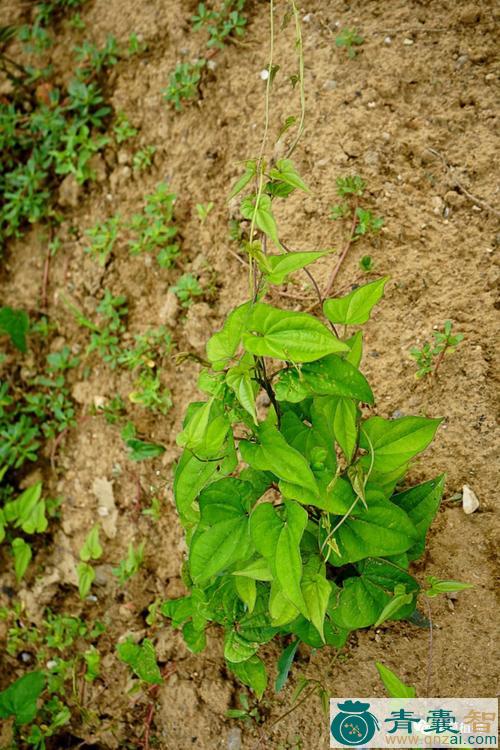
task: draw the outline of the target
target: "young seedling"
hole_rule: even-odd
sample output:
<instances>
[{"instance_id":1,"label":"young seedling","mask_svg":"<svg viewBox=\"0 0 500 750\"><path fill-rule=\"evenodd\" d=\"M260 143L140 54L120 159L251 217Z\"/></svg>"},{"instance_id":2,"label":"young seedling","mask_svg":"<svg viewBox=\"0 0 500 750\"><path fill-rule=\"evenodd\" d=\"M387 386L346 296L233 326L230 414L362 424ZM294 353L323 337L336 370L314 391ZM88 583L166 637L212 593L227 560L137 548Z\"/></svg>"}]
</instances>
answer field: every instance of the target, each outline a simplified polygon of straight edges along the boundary
<instances>
[{"instance_id":1,"label":"young seedling","mask_svg":"<svg viewBox=\"0 0 500 750\"><path fill-rule=\"evenodd\" d=\"M113 130L117 144L121 144L135 137L139 131L131 125L127 117L124 112L119 112L113 126Z\"/></svg>"},{"instance_id":2,"label":"young seedling","mask_svg":"<svg viewBox=\"0 0 500 750\"><path fill-rule=\"evenodd\" d=\"M121 436L129 451L128 458L133 461L138 461L147 460L158 457L165 452L165 448L160 445L144 441L136 437L136 429L132 422L127 422L121 432Z\"/></svg>"},{"instance_id":3,"label":"young seedling","mask_svg":"<svg viewBox=\"0 0 500 750\"><path fill-rule=\"evenodd\" d=\"M209 202L206 204L196 204L196 209L200 222L203 224L214 207L214 202Z\"/></svg>"},{"instance_id":4,"label":"young seedling","mask_svg":"<svg viewBox=\"0 0 500 750\"><path fill-rule=\"evenodd\" d=\"M81 17L80 13L75 13L69 20L68 22L71 27L72 28L80 31L86 29L86 23Z\"/></svg>"},{"instance_id":5,"label":"young seedling","mask_svg":"<svg viewBox=\"0 0 500 750\"><path fill-rule=\"evenodd\" d=\"M141 149L136 152L133 157L133 169L137 172L141 172L150 169L153 163L153 158L156 151L156 147L152 145L148 145Z\"/></svg>"},{"instance_id":6,"label":"young seedling","mask_svg":"<svg viewBox=\"0 0 500 750\"><path fill-rule=\"evenodd\" d=\"M183 308L188 308L196 298L203 295L203 290L197 278L192 273L186 273L179 278L176 284L170 287L170 291L174 293L178 298Z\"/></svg>"},{"instance_id":7,"label":"young seedling","mask_svg":"<svg viewBox=\"0 0 500 750\"><path fill-rule=\"evenodd\" d=\"M81 709L76 691L77 672L81 674L81 666L85 664L84 680L91 681L96 678L99 668L100 655L95 645L98 638L105 630L104 626L96 620L91 628L79 618L47 611L45 619L35 627L26 623L21 607L14 606L11 610L6 611L3 617L9 625L6 652L17 659L24 651L33 654L35 659L35 670L27 673L0 693L0 718L14 717L14 733L15 747L32 746L40 750L46 747L46 741L50 741L72 719L72 711Z\"/></svg>"},{"instance_id":8,"label":"young seedling","mask_svg":"<svg viewBox=\"0 0 500 750\"><path fill-rule=\"evenodd\" d=\"M331 219L335 221L348 219L350 223L349 233L337 263L330 276L322 296L326 297L330 294L337 276L352 245L363 237L378 233L383 226L384 220L380 217L374 217L372 213L359 205L365 194L366 188L366 183L360 176L356 175L336 179L336 194L341 198L341 202L331 207ZM371 270L371 256L364 256L361 262L362 270Z\"/></svg>"},{"instance_id":9,"label":"young seedling","mask_svg":"<svg viewBox=\"0 0 500 750\"><path fill-rule=\"evenodd\" d=\"M120 586L124 586L129 579L138 572L143 562L145 542L142 542L135 548L132 543L129 544L126 559L121 560L117 568L112 569L113 574L118 578Z\"/></svg>"},{"instance_id":10,"label":"young seedling","mask_svg":"<svg viewBox=\"0 0 500 750\"><path fill-rule=\"evenodd\" d=\"M103 322L99 327L81 316L79 323L84 325L92 331L90 342L87 348L87 354L97 351L105 362L114 368L118 365L122 354L122 349L120 345L120 338L126 329L124 320L128 312L127 301L123 294L115 297L106 289L103 299L97 308L97 312Z\"/></svg>"},{"instance_id":11,"label":"young seedling","mask_svg":"<svg viewBox=\"0 0 500 750\"><path fill-rule=\"evenodd\" d=\"M452 334L453 323L449 320L445 322L443 330L434 332L434 343L426 342L421 348L413 347L410 351L410 356L416 361L417 369L416 378L420 379L430 374L435 377L444 357L455 352L457 345L464 339L464 335L460 333Z\"/></svg>"},{"instance_id":12,"label":"young seedling","mask_svg":"<svg viewBox=\"0 0 500 750\"><path fill-rule=\"evenodd\" d=\"M223 0L220 10L208 10L205 3L199 3L197 12L192 18L193 30L207 30L209 37L207 43L208 48L214 47L219 49L223 49L227 42L233 37L240 37L244 35L245 28L247 21L245 17L239 13L244 9L245 4L245 0Z\"/></svg>"},{"instance_id":13,"label":"young seedling","mask_svg":"<svg viewBox=\"0 0 500 750\"><path fill-rule=\"evenodd\" d=\"M340 48L346 48L349 59L354 59L358 53L356 48L364 43L364 38L359 34L355 28L350 29L345 27L335 39L336 46Z\"/></svg>"},{"instance_id":14,"label":"young seedling","mask_svg":"<svg viewBox=\"0 0 500 750\"><path fill-rule=\"evenodd\" d=\"M46 367L24 380L22 389L16 388L14 384L0 383L0 468L0 483L9 468L19 469L28 461L35 461L44 439L52 439L74 422L75 410L66 382L66 374L68 370L77 365L78 359L72 356L68 346L59 351L48 354ZM22 352L27 350L27 335L30 324L28 316L22 311L3 308L0 311L0 325L9 336L14 345ZM30 332L32 341L37 336L47 335L50 326L43 319L38 324L32 323ZM0 487L0 498L5 494L10 500L9 493L13 492L6 480ZM16 552L18 559L26 559L27 553L26 548L18 542Z\"/></svg>"},{"instance_id":15,"label":"young seedling","mask_svg":"<svg viewBox=\"0 0 500 750\"><path fill-rule=\"evenodd\" d=\"M183 103L198 98L202 74L206 64L206 59L200 59L195 62L179 63L173 72L171 73L168 87L163 92L165 100L170 104L178 111L182 110Z\"/></svg>"},{"instance_id":16,"label":"young seedling","mask_svg":"<svg viewBox=\"0 0 500 750\"><path fill-rule=\"evenodd\" d=\"M91 241L90 245L85 247L85 251L96 258L101 266L104 266L112 252L117 239L120 225L120 216L115 216L87 230L85 234Z\"/></svg>"},{"instance_id":17,"label":"young seedling","mask_svg":"<svg viewBox=\"0 0 500 750\"><path fill-rule=\"evenodd\" d=\"M192 17L193 31L204 30L209 33L206 44L207 50L219 50L224 48L228 42L243 36L247 20L241 13L245 5L245 0L223 0L219 9L208 9L206 3L199 3L196 14ZM207 60L200 55L200 59L190 62L179 63L171 74L168 87L163 91L165 100L178 111L182 110L183 103L199 98L199 90L203 74L207 66ZM208 57L212 56L213 52L209 53Z\"/></svg>"},{"instance_id":18,"label":"young seedling","mask_svg":"<svg viewBox=\"0 0 500 750\"><path fill-rule=\"evenodd\" d=\"M99 540L99 526L95 525L89 533L80 551L80 562L77 566L78 583L80 598L84 599L88 596L92 583L95 578L95 571L88 561L99 559L104 552Z\"/></svg>"},{"instance_id":19,"label":"young seedling","mask_svg":"<svg viewBox=\"0 0 500 750\"><path fill-rule=\"evenodd\" d=\"M21 235L27 225L37 222L50 214L52 189L61 181L58 177L73 173L80 185L95 176L89 163L93 155L102 150L109 140L102 132L110 108L106 106L98 84L74 77L65 88L58 88L43 78L52 74L41 69L26 69L14 60L6 69L15 90L0 100L0 144L2 151L2 177L0 184L0 249L7 238ZM39 13L34 28L34 38L40 39L52 15ZM108 62L111 51L109 44L105 52L105 58ZM5 68L5 59L1 52L0 63Z\"/></svg>"},{"instance_id":20,"label":"young seedling","mask_svg":"<svg viewBox=\"0 0 500 750\"><path fill-rule=\"evenodd\" d=\"M362 271L366 273L370 273L374 268L374 264L372 256L366 255L360 259L360 267Z\"/></svg>"},{"instance_id":21,"label":"young seedling","mask_svg":"<svg viewBox=\"0 0 500 750\"><path fill-rule=\"evenodd\" d=\"M85 81L90 78L93 74L98 74L106 68L113 66L118 62L119 56L118 44L115 37L111 35L107 39L104 47L100 49L90 42L86 41L80 46L75 48L75 59L83 65L77 71L77 77Z\"/></svg>"},{"instance_id":22,"label":"young seedling","mask_svg":"<svg viewBox=\"0 0 500 750\"><path fill-rule=\"evenodd\" d=\"M243 720L250 723L255 722L258 724L262 721L262 718L258 706L251 707L248 696L245 692L240 692L238 696L238 701L242 708L230 709L226 711L226 718Z\"/></svg>"},{"instance_id":23,"label":"young seedling","mask_svg":"<svg viewBox=\"0 0 500 750\"><path fill-rule=\"evenodd\" d=\"M129 57L137 54L141 54L147 50L148 46L146 42L141 40L137 34L134 31L129 37L128 44L128 48L127 53Z\"/></svg>"},{"instance_id":24,"label":"young seedling","mask_svg":"<svg viewBox=\"0 0 500 750\"><path fill-rule=\"evenodd\" d=\"M158 666L155 649L153 644L149 639L145 639L139 644L135 643L132 638L128 638L125 642L117 644L116 649L119 658L130 667L133 673L142 681L150 685L158 685L163 682L160 670Z\"/></svg>"},{"instance_id":25,"label":"young seedling","mask_svg":"<svg viewBox=\"0 0 500 750\"><path fill-rule=\"evenodd\" d=\"M129 248L132 255L159 250L157 259L161 267L168 268L172 266L179 252L179 244L174 241L179 231L174 223L174 207L176 195L170 192L168 186L164 183L160 183L153 194L146 197L146 204L142 213L133 216L130 227L136 235L135 239L129 242Z\"/></svg>"},{"instance_id":26,"label":"young seedling","mask_svg":"<svg viewBox=\"0 0 500 750\"><path fill-rule=\"evenodd\" d=\"M109 401L104 404L104 406L98 408L98 413L102 413L109 424L115 424L126 414L126 407L125 403L120 395L116 395Z\"/></svg>"},{"instance_id":27,"label":"young seedling","mask_svg":"<svg viewBox=\"0 0 500 750\"><path fill-rule=\"evenodd\" d=\"M134 390L129 394L129 398L132 403L137 404L149 409L153 412L159 413L165 415L169 412L172 406L172 400L170 390L162 385L159 374L150 369L143 369L134 384Z\"/></svg>"},{"instance_id":28,"label":"young seedling","mask_svg":"<svg viewBox=\"0 0 500 750\"><path fill-rule=\"evenodd\" d=\"M160 520L162 512L161 503L160 499L156 497L151 497L151 506L142 510L142 515L151 518L156 524Z\"/></svg>"},{"instance_id":29,"label":"young seedling","mask_svg":"<svg viewBox=\"0 0 500 750\"><path fill-rule=\"evenodd\" d=\"M124 349L118 360L119 364L133 370L140 368L146 368L150 369L154 367L158 359L164 357L170 353L172 346L172 339L164 325L156 329L151 329L141 334L136 334L134 338L136 342L132 348Z\"/></svg>"}]
</instances>

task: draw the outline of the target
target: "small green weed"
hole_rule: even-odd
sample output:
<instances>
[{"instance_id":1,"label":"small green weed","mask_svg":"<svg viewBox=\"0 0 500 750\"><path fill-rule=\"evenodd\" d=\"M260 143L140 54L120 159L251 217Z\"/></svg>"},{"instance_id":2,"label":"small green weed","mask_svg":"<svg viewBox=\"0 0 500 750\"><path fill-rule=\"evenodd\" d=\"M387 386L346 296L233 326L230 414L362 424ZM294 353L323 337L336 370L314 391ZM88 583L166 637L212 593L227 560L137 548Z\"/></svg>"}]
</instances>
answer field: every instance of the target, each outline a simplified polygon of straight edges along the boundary
<instances>
[{"instance_id":1,"label":"small green weed","mask_svg":"<svg viewBox=\"0 0 500 750\"><path fill-rule=\"evenodd\" d=\"M86 236L92 241L85 249L84 251L97 258L100 265L104 266L112 252L117 239L120 226L120 216L115 216L101 223L99 223L85 232Z\"/></svg>"},{"instance_id":2,"label":"small green weed","mask_svg":"<svg viewBox=\"0 0 500 750\"><path fill-rule=\"evenodd\" d=\"M214 207L214 202L209 202L205 204L196 204L196 209L200 223L204 223L208 217L208 216Z\"/></svg>"},{"instance_id":3,"label":"small green weed","mask_svg":"<svg viewBox=\"0 0 500 750\"><path fill-rule=\"evenodd\" d=\"M359 263L361 270L367 273L371 272L374 268L374 264L372 256L368 255L364 255L360 260Z\"/></svg>"},{"instance_id":4,"label":"small green weed","mask_svg":"<svg viewBox=\"0 0 500 750\"><path fill-rule=\"evenodd\" d=\"M172 342L171 337L164 325L158 328L149 330L144 333L135 335L135 344L132 348L124 349L118 361L120 365L132 370L145 367L149 369L154 367L158 359L167 355L171 352Z\"/></svg>"},{"instance_id":5,"label":"small green weed","mask_svg":"<svg viewBox=\"0 0 500 750\"><path fill-rule=\"evenodd\" d=\"M144 555L144 549L145 543L141 542L136 548L132 543L129 544L126 558L120 561L118 567L113 569L113 573L118 579L120 585L124 586L129 579L138 572L143 563Z\"/></svg>"},{"instance_id":6,"label":"small green weed","mask_svg":"<svg viewBox=\"0 0 500 750\"><path fill-rule=\"evenodd\" d=\"M128 43L128 47L127 52L128 56L132 56L137 54L141 54L147 50L148 46L146 42L141 40L137 34L134 32L129 36Z\"/></svg>"},{"instance_id":7,"label":"small green weed","mask_svg":"<svg viewBox=\"0 0 500 750\"><path fill-rule=\"evenodd\" d=\"M251 706L248 696L245 692L240 692L238 695L238 701L241 706L241 708L230 709L226 711L226 716L227 718L243 720L243 721L260 723L262 721L262 717L257 705Z\"/></svg>"},{"instance_id":8,"label":"small green weed","mask_svg":"<svg viewBox=\"0 0 500 750\"><path fill-rule=\"evenodd\" d=\"M134 383L134 390L129 394L129 398L132 403L140 405L154 412L166 415L170 410L172 406L172 400L170 390L162 385L159 374L150 369L143 369Z\"/></svg>"},{"instance_id":9,"label":"small green weed","mask_svg":"<svg viewBox=\"0 0 500 750\"><path fill-rule=\"evenodd\" d=\"M80 562L77 566L78 584L80 597L83 599L86 598L90 591L91 585L95 578L95 571L88 561L97 560L103 555L103 549L100 543L99 536L99 526L97 523L91 530L87 536L79 554L80 558Z\"/></svg>"},{"instance_id":10,"label":"small green weed","mask_svg":"<svg viewBox=\"0 0 500 750\"><path fill-rule=\"evenodd\" d=\"M176 284L170 287L170 289L178 298L183 308L188 308L196 298L203 295L203 290L197 278L192 273L184 273L178 280Z\"/></svg>"},{"instance_id":11,"label":"small green weed","mask_svg":"<svg viewBox=\"0 0 500 750\"><path fill-rule=\"evenodd\" d=\"M364 38L359 34L355 28L350 29L345 27L336 38L335 41L336 46L340 48L346 48L349 59L354 59L357 54L357 47L361 46L364 42Z\"/></svg>"},{"instance_id":12,"label":"small green weed","mask_svg":"<svg viewBox=\"0 0 500 750\"><path fill-rule=\"evenodd\" d=\"M80 31L86 29L86 24L79 13L75 13L69 20L68 22L71 28L75 29Z\"/></svg>"},{"instance_id":13,"label":"small green weed","mask_svg":"<svg viewBox=\"0 0 500 750\"><path fill-rule=\"evenodd\" d=\"M128 140L133 138L137 135L139 131L131 125L125 113L123 112L119 112L113 125L113 131L117 143L121 144Z\"/></svg>"},{"instance_id":14,"label":"small green weed","mask_svg":"<svg viewBox=\"0 0 500 750\"><path fill-rule=\"evenodd\" d=\"M165 183L160 183L153 194L146 197L146 204L142 213L133 215L129 228L136 234L135 238L129 242L129 248L132 255L159 250L157 260L161 267L168 268L172 266L180 250L179 244L173 241L178 234L178 230L174 223L174 207L176 196L171 192Z\"/></svg>"},{"instance_id":15,"label":"small green weed","mask_svg":"<svg viewBox=\"0 0 500 750\"><path fill-rule=\"evenodd\" d=\"M90 342L87 348L87 354L97 351L104 361L114 368L118 365L122 350L120 343L120 336L126 331L125 320L128 313L127 299L122 295L114 297L107 288L104 297L96 309L102 321L99 327L87 321L87 326L92 330Z\"/></svg>"},{"instance_id":16,"label":"small green weed","mask_svg":"<svg viewBox=\"0 0 500 750\"><path fill-rule=\"evenodd\" d=\"M168 86L163 92L165 100L170 104L178 111L181 111L183 102L189 101L198 98L202 72L206 64L205 59L201 59L194 62L179 63L171 74Z\"/></svg>"},{"instance_id":17,"label":"small green weed","mask_svg":"<svg viewBox=\"0 0 500 750\"><path fill-rule=\"evenodd\" d=\"M139 644L135 643L132 638L128 638L125 642L118 644L116 648L117 653L120 660L129 665L133 673L142 681L150 685L157 685L162 683L162 677L157 662L156 654L153 643L149 640L145 639Z\"/></svg>"},{"instance_id":18,"label":"small green weed","mask_svg":"<svg viewBox=\"0 0 500 750\"><path fill-rule=\"evenodd\" d=\"M24 619L21 608L16 605L12 609L2 611L2 618L8 622L7 653L17 659L21 653L28 654L34 660L36 668L9 685L7 689L0 693L0 718L14 717L14 727L15 747L31 746L38 750L45 750L47 740L57 735L61 729L70 722L73 712L77 713L80 709L79 697L75 687L80 677L90 683L99 676L100 654L95 644L106 629L98 620L90 626L77 617L53 613L49 610L40 626L30 626Z\"/></svg>"},{"instance_id":19,"label":"small green weed","mask_svg":"<svg viewBox=\"0 0 500 750\"><path fill-rule=\"evenodd\" d=\"M83 80L87 80L91 75L100 73L107 68L116 65L119 59L119 54L118 45L115 37L111 35L106 40L104 47L100 49L90 41L84 41L82 45L75 47L75 58L81 65L77 72L77 76Z\"/></svg>"},{"instance_id":20,"label":"small green weed","mask_svg":"<svg viewBox=\"0 0 500 750\"><path fill-rule=\"evenodd\" d=\"M75 422L75 410L66 381L66 373L78 364L78 358L72 355L69 347L65 346L59 351L48 354L44 370L33 374L23 382L22 387L0 381L0 465L3 469L0 479L5 475L6 469L19 469L27 462L36 460L45 439L52 439ZM29 319L22 311L13 311L9 308L3 308L4 317L0 316L5 329L21 351L26 350L26 335L28 331ZM44 335L44 331L33 325L30 333L34 339L36 335ZM18 546L18 553L22 553L22 548ZM9 313L5 317L5 309ZM2 486L0 494L5 490Z\"/></svg>"},{"instance_id":21,"label":"small green weed","mask_svg":"<svg viewBox=\"0 0 500 750\"><path fill-rule=\"evenodd\" d=\"M464 335L460 333L452 334L453 323L449 320L445 322L443 330L434 332L434 341L431 343L425 343L421 348L413 347L410 351L410 356L416 361L417 369L416 377L420 379L430 374L436 375L443 359L447 355L454 353L459 343L464 339Z\"/></svg>"},{"instance_id":22,"label":"small green weed","mask_svg":"<svg viewBox=\"0 0 500 750\"><path fill-rule=\"evenodd\" d=\"M150 507L146 508L142 510L142 515L151 518L155 522L159 522L161 517L162 513L161 501L156 497L152 497Z\"/></svg>"},{"instance_id":23,"label":"small green weed","mask_svg":"<svg viewBox=\"0 0 500 750\"><path fill-rule=\"evenodd\" d=\"M232 37L240 37L244 35L245 27L248 21L241 13L245 5L245 0L223 0L220 10L208 9L205 3L199 3L197 12L192 18L192 26L194 31L203 30L208 31L208 36L207 47L222 49Z\"/></svg>"},{"instance_id":24,"label":"small green weed","mask_svg":"<svg viewBox=\"0 0 500 750\"><path fill-rule=\"evenodd\" d=\"M121 436L129 451L129 459L133 461L139 461L146 460L158 457L164 453L165 448L160 445L144 441L136 437L136 429L132 422L127 422L121 432Z\"/></svg>"},{"instance_id":25,"label":"small green weed","mask_svg":"<svg viewBox=\"0 0 500 750\"><path fill-rule=\"evenodd\" d=\"M148 145L135 152L132 163L134 171L141 172L150 169L153 163L153 157L156 152L157 148L152 145Z\"/></svg>"},{"instance_id":26,"label":"small green weed","mask_svg":"<svg viewBox=\"0 0 500 750\"><path fill-rule=\"evenodd\" d=\"M199 3L196 14L192 18L193 31L203 30L207 32L208 36L206 43L207 48L223 49L227 43L243 36L247 22L246 18L242 15L245 5L245 0L223 0L219 9L209 9L205 3ZM182 110L183 103L197 99L204 72L207 66L207 61L201 56L197 61L179 63L171 74L168 87L163 91L165 100L178 111Z\"/></svg>"}]
</instances>

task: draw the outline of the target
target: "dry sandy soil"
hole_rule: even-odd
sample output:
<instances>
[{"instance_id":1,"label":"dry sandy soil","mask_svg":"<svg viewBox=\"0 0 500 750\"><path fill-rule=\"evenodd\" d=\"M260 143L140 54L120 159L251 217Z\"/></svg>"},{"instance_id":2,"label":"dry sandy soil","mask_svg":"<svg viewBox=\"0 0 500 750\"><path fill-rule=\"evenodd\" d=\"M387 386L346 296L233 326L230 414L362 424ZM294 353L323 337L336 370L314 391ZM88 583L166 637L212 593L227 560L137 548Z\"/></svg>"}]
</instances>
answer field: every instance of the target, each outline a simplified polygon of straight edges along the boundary
<instances>
[{"instance_id":1,"label":"dry sandy soil","mask_svg":"<svg viewBox=\"0 0 500 750\"><path fill-rule=\"evenodd\" d=\"M338 278L335 291L344 292L363 278L358 259L370 253L375 275L390 274L386 295L366 329L363 369L374 389L379 415L410 414L445 417L435 442L411 472L412 483L447 473L446 492L423 559L413 569L420 581L428 575L471 581L475 587L456 598L432 600L433 648L429 665L429 630L405 622L357 632L332 665L333 651L301 650L286 689L276 697L270 689L260 706L261 724L226 719L225 712L236 705L240 688L224 666L220 633L212 629L206 653L193 656L170 626L145 624L146 607L155 600L184 593L180 573L185 547L172 499L172 466L179 452L174 440L186 405L196 396L197 364L169 359L161 376L172 392L173 409L161 419L136 407L130 413L141 434L168 447L162 458L139 464L128 462L117 428L98 417L81 420L60 445L54 472L47 460L38 467L48 491L63 498L61 523L20 594L31 621L37 624L45 607L107 622L108 630L98 646L104 652L102 678L86 688L85 705L101 718L94 730L76 720L54 747L139 748L149 701L146 695L127 696L131 676L116 660L113 644L127 633L149 635L155 643L160 662L173 673L159 690L151 731L157 747L171 750L241 748L308 750L328 747L328 725L315 696L272 726L289 707L299 674L320 680L332 696L383 696L374 661L381 660L424 695L430 667L431 695L490 696L497 692L498 665L495 660L495 534L498 530L495 460L500 445L495 430L497 371L495 364L496 289L500 194L494 171L498 68L494 1L308 0L302 3L307 107L306 129L294 161L314 192L307 199L293 198L277 214L284 239L297 250L342 245L344 228L328 219L337 177L359 173L368 184L367 207L386 221L376 240L355 244ZM241 167L237 161L257 155L263 124L264 84L260 76L268 57L268 3L251 2L245 39L215 56L216 69L202 88L203 98L177 114L166 105L161 93L176 62L199 54L203 40L188 27L196 3L186 0L90 0L82 11L88 35L101 45L109 33L124 41L132 31L142 35L150 47L140 58L120 62L108 75L108 95L115 109L124 111L140 132L135 145L156 145L153 170L131 174L131 147L110 147L99 164L98 180L82 191L74 208L66 208L60 234L62 245L50 266L48 312L59 328L54 350L66 343L82 353L88 339L62 302L65 295L91 316L105 287L128 297L130 334L164 323L170 327L178 351L202 354L204 343L233 306L246 298L246 270L230 253L227 194ZM104 269L83 252L83 230L116 213L130 217L160 180L167 180L178 195L176 214L182 237L182 270L197 273L208 294L184 313L166 293L181 269L163 270L143 256L130 258L124 243ZM47 238L37 226L21 240L11 242L1 272L2 302L33 310L39 305ZM116 528L106 540L93 602L78 600L74 565L84 538L96 519L96 479L111 481L118 513ZM436 379L417 381L409 349L427 340L449 318L466 337L455 354L445 360ZM109 370L98 358L91 360L88 380L79 369L71 386L81 417L98 398L128 397L130 375ZM271 133L297 108L287 78L294 70L290 29L277 35L275 55L281 68L273 92ZM145 565L125 589L119 589L109 569L124 556L129 541L146 540ZM69 75L70 50L84 35L62 23L53 57L61 76ZM334 46L339 27L356 27L365 40L354 60ZM456 495L468 483L480 499L479 511L466 516ZM139 513L155 493L162 501L162 519L156 524ZM216 205L203 225L197 217L195 204L211 200ZM273 678L278 646L268 645L264 653ZM18 661L4 656L3 674L17 674ZM309 294L299 275L288 293ZM331 268L324 262L317 274L323 284ZM4 587L14 583L11 569L1 575Z\"/></svg>"}]
</instances>

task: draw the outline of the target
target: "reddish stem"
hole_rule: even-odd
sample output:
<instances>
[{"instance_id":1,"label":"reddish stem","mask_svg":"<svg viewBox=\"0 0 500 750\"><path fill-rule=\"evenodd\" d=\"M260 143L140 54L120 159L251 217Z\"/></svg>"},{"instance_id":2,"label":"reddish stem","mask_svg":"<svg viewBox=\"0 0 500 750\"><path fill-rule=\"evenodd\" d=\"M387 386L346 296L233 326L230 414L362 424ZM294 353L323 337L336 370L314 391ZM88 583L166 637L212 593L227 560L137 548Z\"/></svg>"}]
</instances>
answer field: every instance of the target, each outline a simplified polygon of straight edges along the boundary
<instances>
[{"instance_id":1,"label":"reddish stem","mask_svg":"<svg viewBox=\"0 0 500 750\"><path fill-rule=\"evenodd\" d=\"M333 270L325 290L323 294L323 298L326 298L330 293L334 284L335 280L346 257L352 243L358 221L357 210L358 202L355 198L353 206L353 216L349 236L338 262Z\"/></svg>"},{"instance_id":2,"label":"reddish stem","mask_svg":"<svg viewBox=\"0 0 500 750\"><path fill-rule=\"evenodd\" d=\"M151 728L155 710L155 701L160 685L153 685L149 690L149 695L152 700L148 707L145 719L144 737L141 743L143 750L150 750L150 742ZM167 680L176 670L176 663L168 663L164 668L162 672L162 677Z\"/></svg>"},{"instance_id":3,"label":"reddish stem","mask_svg":"<svg viewBox=\"0 0 500 750\"><path fill-rule=\"evenodd\" d=\"M42 309L46 311L48 304L48 284L51 252L49 247L47 251L44 267L43 279L42 283L41 304Z\"/></svg>"}]
</instances>

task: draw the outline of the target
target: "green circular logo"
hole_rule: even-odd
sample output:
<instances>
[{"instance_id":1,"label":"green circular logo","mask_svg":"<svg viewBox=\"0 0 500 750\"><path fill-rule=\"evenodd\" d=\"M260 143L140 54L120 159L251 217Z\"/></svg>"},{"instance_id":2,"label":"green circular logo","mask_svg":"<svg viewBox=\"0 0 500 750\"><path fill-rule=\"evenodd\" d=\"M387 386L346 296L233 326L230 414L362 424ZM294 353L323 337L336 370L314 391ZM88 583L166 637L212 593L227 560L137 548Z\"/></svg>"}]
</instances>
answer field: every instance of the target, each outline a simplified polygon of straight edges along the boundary
<instances>
[{"instance_id":1,"label":"green circular logo","mask_svg":"<svg viewBox=\"0 0 500 750\"><path fill-rule=\"evenodd\" d=\"M334 717L331 723L331 734L336 741L347 746L355 746L362 745L371 740L379 726L377 719L369 710L370 704L368 703L356 702L348 700L343 703L337 704L339 711Z\"/></svg>"}]
</instances>

